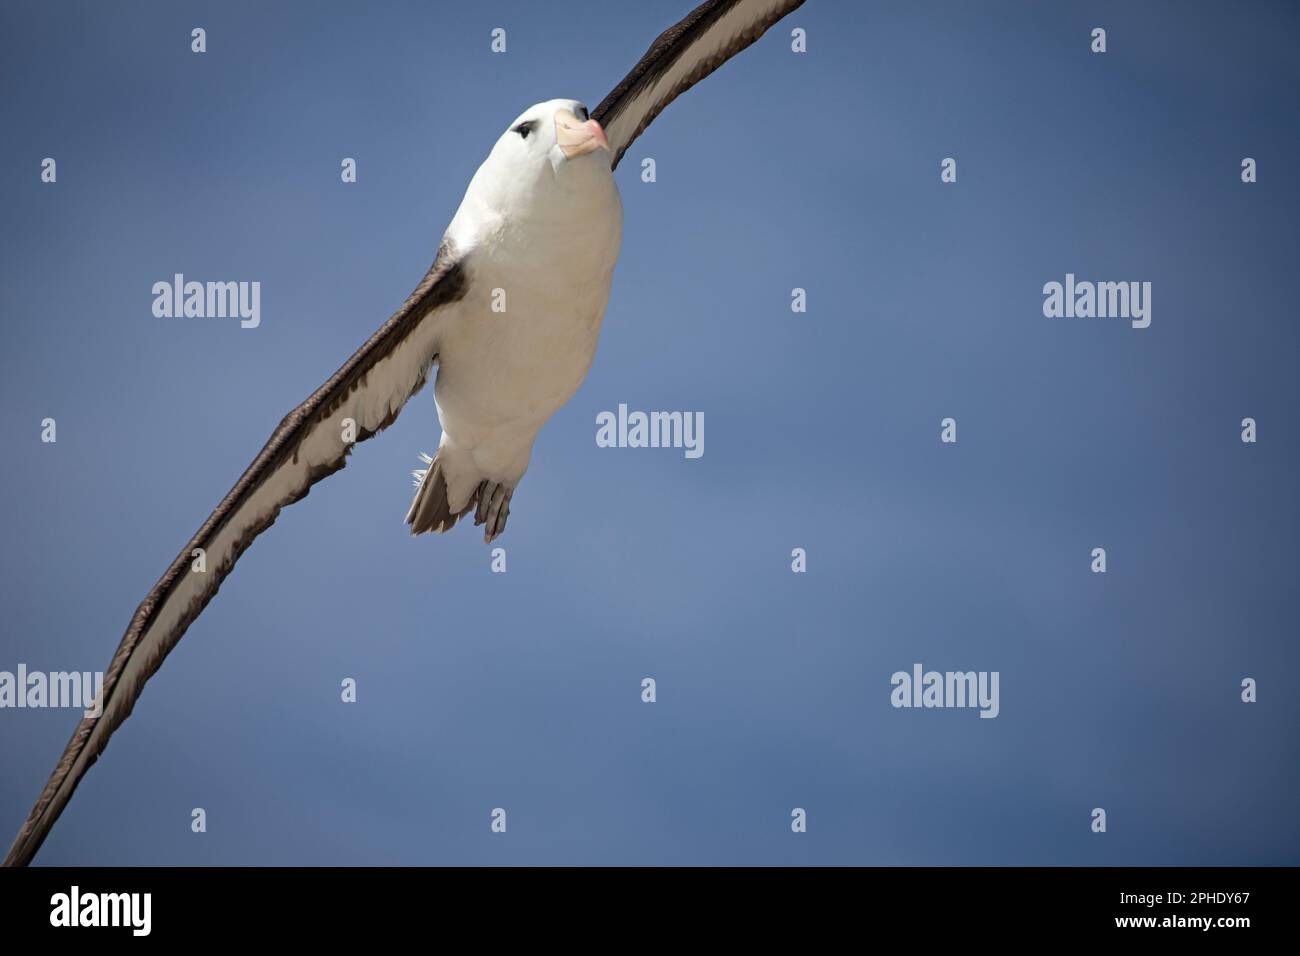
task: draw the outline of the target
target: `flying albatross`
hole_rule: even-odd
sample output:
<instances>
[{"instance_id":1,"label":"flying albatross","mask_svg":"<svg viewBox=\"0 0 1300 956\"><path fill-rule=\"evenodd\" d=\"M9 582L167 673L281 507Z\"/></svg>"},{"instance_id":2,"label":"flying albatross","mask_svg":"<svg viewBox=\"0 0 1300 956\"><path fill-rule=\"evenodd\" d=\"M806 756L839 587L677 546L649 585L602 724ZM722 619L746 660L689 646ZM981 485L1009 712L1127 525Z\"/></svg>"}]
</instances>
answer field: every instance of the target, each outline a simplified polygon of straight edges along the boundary
<instances>
[{"instance_id":1,"label":"flying albatross","mask_svg":"<svg viewBox=\"0 0 1300 956\"><path fill-rule=\"evenodd\" d=\"M245 549L274 522L282 508L304 497L314 483L343 468L353 445L388 427L437 366L434 400L443 434L436 452L415 475L418 488L405 518L413 534L447 531L472 510L489 543L505 529L513 492L525 472L539 428L577 391L593 358L621 240L622 211L612 173L631 144L672 100L751 44L804 0L707 0L658 37L635 66L590 114L578 100L556 99L533 105L508 125L473 178L426 275L397 311L316 391L282 420L265 446L139 606L104 676L97 717L83 717L4 860L5 866L27 865L116 728L129 716L144 685L206 606ZM206 571L191 569L196 550L204 553ZM492 308L504 293L506 312Z\"/></svg>"}]
</instances>

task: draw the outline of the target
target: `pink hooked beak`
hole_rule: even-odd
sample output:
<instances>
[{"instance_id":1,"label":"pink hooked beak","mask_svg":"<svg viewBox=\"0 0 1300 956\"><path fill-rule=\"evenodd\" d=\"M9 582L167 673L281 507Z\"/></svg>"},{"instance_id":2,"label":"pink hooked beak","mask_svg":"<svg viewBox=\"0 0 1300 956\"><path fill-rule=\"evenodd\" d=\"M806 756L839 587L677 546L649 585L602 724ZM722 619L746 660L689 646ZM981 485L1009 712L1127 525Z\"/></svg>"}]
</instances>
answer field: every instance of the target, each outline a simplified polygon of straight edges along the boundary
<instances>
[{"instance_id":1,"label":"pink hooked beak","mask_svg":"<svg viewBox=\"0 0 1300 956\"><path fill-rule=\"evenodd\" d=\"M570 110L560 110L555 113L556 142L567 158L571 159L598 149L609 150L608 140L602 127L595 119L580 121Z\"/></svg>"}]
</instances>

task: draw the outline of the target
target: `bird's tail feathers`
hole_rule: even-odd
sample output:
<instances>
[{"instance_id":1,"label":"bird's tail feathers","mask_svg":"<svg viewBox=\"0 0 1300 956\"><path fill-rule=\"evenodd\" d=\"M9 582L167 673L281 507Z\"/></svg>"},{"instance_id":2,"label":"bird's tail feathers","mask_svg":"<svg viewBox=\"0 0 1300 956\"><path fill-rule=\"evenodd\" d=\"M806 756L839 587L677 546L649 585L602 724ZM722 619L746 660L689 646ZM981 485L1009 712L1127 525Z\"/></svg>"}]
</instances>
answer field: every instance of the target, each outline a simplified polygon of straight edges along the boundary
<instances>
[{"instance_id":1,"label":"bird's tail feathers","mask_svg":"<svg viewBox=\"0 0 1300 956\"><path fill-rule=\"evenodd\" d=\"M432 456L421 454L421 460L429 467L412 471L417 490L405 519L413 535L429 532L443 533L451 529L458 520L474 508L478 502L480 488L476 488L462 508L453 510L448 497L448 484L439 459L439 453Z\"/></svg>"}]
</instances>

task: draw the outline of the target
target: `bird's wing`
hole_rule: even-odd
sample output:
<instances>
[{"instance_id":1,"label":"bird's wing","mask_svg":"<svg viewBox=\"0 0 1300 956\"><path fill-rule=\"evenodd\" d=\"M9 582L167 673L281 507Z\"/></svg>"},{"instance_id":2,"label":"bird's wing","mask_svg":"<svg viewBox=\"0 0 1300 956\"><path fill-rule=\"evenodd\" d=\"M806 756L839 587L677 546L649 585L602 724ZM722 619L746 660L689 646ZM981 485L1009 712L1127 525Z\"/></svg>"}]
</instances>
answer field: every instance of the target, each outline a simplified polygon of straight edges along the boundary
<instances>
[{"instance_id":1,"label":"bird's wing","mask_svg":"<svg viewBox=\"0 0 1300 956\"><path fill-rule=\"evenodd\" d=\"M725 62L756 41L767 29L801 4L804 0L707 0L659 36L632 70L602 101L591 114L604 128L609 143L612 169L617 166L627 148L667 105L683 92L713 72Z\"/></svg>"},{"instance_id":2,"label":"bird's wing","mask_svg":"<svg viewBox=\"0 0 1300 956\"><path fill-rule=\"evenodd\" d=\"M114 730L129 716L145 684L214 595L244 550L276 519L281 509L305 496L313 484L344 467L350 450L345 419L352 419L356 442L365 440L393 422L408 399L425 384L436 356L435 338L441 312L466 294L466 271L449 241L444 240L431 269L401 307L328 381L282 420L265 446L139 606L104 676L97 717L83 717L5 859L6 867L29 863L87 770L101 754ZM203 550L206 570L196 570L196 549Z\"/></svg>"}]
</instances>

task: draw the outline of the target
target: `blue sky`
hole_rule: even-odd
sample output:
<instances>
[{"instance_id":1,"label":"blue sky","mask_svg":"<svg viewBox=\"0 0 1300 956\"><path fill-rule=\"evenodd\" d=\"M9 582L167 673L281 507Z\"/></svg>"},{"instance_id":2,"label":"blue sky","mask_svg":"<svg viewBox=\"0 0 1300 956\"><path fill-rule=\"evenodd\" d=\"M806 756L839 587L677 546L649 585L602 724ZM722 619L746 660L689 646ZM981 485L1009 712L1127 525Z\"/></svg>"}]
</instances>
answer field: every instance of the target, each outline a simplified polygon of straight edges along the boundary
<instances>
[{"instance_id":1,"label":"blue sky","mask_svg":"<svg viewBox=\"0 0 1300 956\"><path fill-rule=\"evenodd\" d=\"M634 145L617 174L625 215L623 248L596 363L580 391L543 431L512 508L503 576L473 527L412 540L403 526L415 456L438 442L431 390L260 538L142 696L37 856L41 864L1292 864L1300 862L1297 607L1295 228L1300 119L1296 8L1283 3L811 3L670 107ZM137 604L290 409L317 387L392 312L423 274L473 172L507 122L536 100L573 96L593 107L690 2L590 3L6 5L0 16L3 103L0 396L6 467L0 473L0 669L103 670ZM76 723L68 710L0 710L0 840L15 832ZM262 325L152 317L150 286L173 275L262 282ZM1001 714L891 708L890 675L913 666L1000 672ZM1153 324L1043 317L1041 287L1065 277L1152 282ZM595 416L618 407L704 412L707 453L596 447ZM957 419L958 443L939 443L940 419ZM1092 548L1107 548L1107 574L1089 573ZM358 183L338 179L343 156L358 159ZM339 702L342 678L358 680L358 703ZM190 53L192 27L207 29L208 53ZM489 832L492 808L508 810L507 834ZM808 53L790 52L792 27L808 30ZM492 28L507 29L508 53L489 52ZM939 182L942 158L957 158L958 182ZM791 288L807 289L808 313L790 312ZM208 833L190 833L191 808L207 810ZM808 833L790 832L791 808L807 809ZM1242 678L1258 680L1258 703L1239 701ZM1260 423L1257 444L1238 439L1245 416ZM1089 832L1092 808L1107 809L1108 832ZM1089 52L1095 26L1107 28L1108 53ZM57 184L39 182L45 156L58 160ZM40 443L43 418L58 420L57 444ZM808 573L790 573L794 547L808 550ZM1245 156L1258 160L1259 182L1239 181ZM657 679L657 703L640 702L644 676ZM657 182L637 177L642 158L656 159Z\"/></svg>"}]
</instances>

